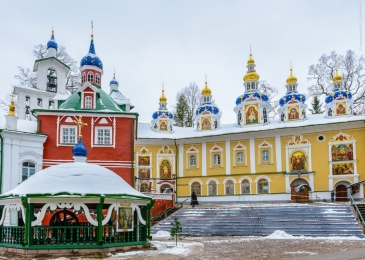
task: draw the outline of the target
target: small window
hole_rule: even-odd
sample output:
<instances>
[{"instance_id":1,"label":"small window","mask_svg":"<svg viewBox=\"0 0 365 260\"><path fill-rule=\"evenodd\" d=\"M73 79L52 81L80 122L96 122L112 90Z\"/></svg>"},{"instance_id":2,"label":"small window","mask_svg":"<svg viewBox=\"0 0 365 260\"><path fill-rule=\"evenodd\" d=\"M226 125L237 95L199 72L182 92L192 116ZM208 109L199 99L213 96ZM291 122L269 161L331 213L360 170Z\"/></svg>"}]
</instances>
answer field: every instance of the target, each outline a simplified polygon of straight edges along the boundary
<instances>
[{"instance_id":1,"label":"small window","mask_svg":"<svg viewBox=\"0 0 365 260\"><path fill-rule=\"evenodd\" d=\"M85 98L85 109L92 109L92 97L88 96L86 97Z\"/></svg>"},{"instance_id":2,"label":"small window","mask_svg":"<svg viewBox=\"0 0 365 260\"><path fill-rule=\"evenodd\" d=\"M220 165L220 155L219 154L215 154L213 157L213 161L214 165Z\"/></svg>"},{"instance_id":3,"label":"small window","mask_svg":"<svg viewBox=\"0 0 365 260\"><path fill-rule=\"evenodd\" d=\"M197 195L201 195L201 187L200 183L196 182L194 182L193 184L192 182L191 188L191 192L193 192L193 190L196 194Z\"/></svg>"},{"instance_id":4,"label":"small window","mask_svg":"<svg viewBox=\"0 0 365 260\"><path fill-rule=\"evenodd\" d=\"M268 181L265 179L260 179L258 182L258 194L268 194L269 192L269 188Z\"/></svg>"},{"instance_id":5,"label":"small window","mask_svg":"<svg viewBox=\"0 0 365 260\"><path fill-rule=\"evenodd\" d=\"M107 145L111 144L111 129L109 128L97 128L97 144L102 144Z\"/></svg>"},{"instance_id":6,"label":"small window","mask_svg":"<svg viewBox=\"0 0 365 260\"><path fill-rule=\"evenodd\" d=\"M243 180L241 184L241 193L244 194L250 194L250 182L247 180Z\"/></svg>"},{"instance_id":7,"label":"small window","mask_svg":"<svg viewBox=\"0 0 365 260\"><path fill-rule=\"evenodd\" d=\"M37 100L37 104L38 108L42 108L42 99L38 98Z\"/></svg>"},{"instance_id":8,"label":"small window","mask_svg":"<svg viewBox=\"0 0 365 260\"><path fill-rule=\"evenodd\" d=\"M62 135L61 142L65 144L75 144L76 142L76 127L62 127Z\"/></svg>"},{"instance_id":9,"label":"small window","mask_svg":"<svg viewBox=\"0 0 365 260\"><path fill-rule=\"evenodd\" d=\"M228 180L225 185L226 187L225 186L226 190L226 195L234 195L234 184L232 180Z\"/></svg>"},{"instance_id":10,"label":"small window","mask_svg":"<svg viewBox=\"0 0 365 260\"><path fill-rule=\"evenodd\" d=\"M269 151L267 150L263 150L262 153L262 162L269 162Z\"/></svg>"},{"instance_id":11,"label":"small window","mask_svg":"<svg viewBox=\"0 0 365 260\"><path fill-rule=\"evenodd\" d=\"M196 166L197 165L196 162L196 156L195 155L191 155L190 158L190 166Z\"/></svg>"},{"instance_id":12,"label":"small window","mask_svg":"<svg viewBox=\"0 0 365 260\"><path fill-rule=\"evenodd\" d=\"M24 181L30 177L35 174L35 164L31 162L24 162L22 166L22 181Z\"/></svg>"},{"instance_id":13,"label":"small window","mask_svg":"<svg viewBox=\"0 0 365 260\"><path fill-rule=\"evenodd\" d=\"M317 139L319 142L323 142L325 140L325 136L323 135L319 135L318 134Z\"/></svg>"},{"instance_id":14,"label":"small window","mask_svg":"<svg viewBox=\"0 0 365 260\"><path fill-rule=\"evenodd\" d=\"M100 75L98 74L96 74L96 84L100 85Z\"/></svg>"},{"instance_id":15,"label":"small window","mask_svg":"<svg viewBox=\"0 0 365 260\"><path fill-rule=\"evenodd\" d=\"M238 152L237 155L237 163L244 163L244 156L243 152Z\"/></svg>"},{"instance_id":16,"label":"small window","mask_svg":"<svg viewBox=\"0 0 365 260\"><path fill-rule=\"evenodd\" d=\"M94 78L94 74L91 72L89 72L88 75L88 82L93 83Z\"/></svg>"},{"instance_id":17,"label":"small window","mask_svg":"<svg viewBox=\"0 0 365 260\"><path fill-rule=\"evenodd\" d=\"M210 181L209 184L209 196L216 196L217 194L217 186L215 181Z\"/></svg>"},{"instance_id":18,"label":"small window","mask_svg":"<svg viewBox=\"0 0 365 260\"><path fill-rule=\"evenodd\" d=\"M86 77L85 73L82 73L82 79L81 80L83 84L86 80Z\"/></svg>"}]
</instances>

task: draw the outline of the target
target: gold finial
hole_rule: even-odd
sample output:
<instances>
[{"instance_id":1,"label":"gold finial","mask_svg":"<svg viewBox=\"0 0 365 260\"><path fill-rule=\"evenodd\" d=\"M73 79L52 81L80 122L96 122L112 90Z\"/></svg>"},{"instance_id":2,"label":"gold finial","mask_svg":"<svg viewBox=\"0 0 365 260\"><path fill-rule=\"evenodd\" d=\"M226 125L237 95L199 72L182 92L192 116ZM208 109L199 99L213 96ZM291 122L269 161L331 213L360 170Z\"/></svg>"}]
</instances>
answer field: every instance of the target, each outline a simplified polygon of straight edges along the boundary
<instances>
[{"instance_id":1,"label":"gold finial","mask_svg":"<svg viewBox=\"0 0 365 260\"><path fill-rule=\"evenodd\" d=\"M164 85L162 82L162 94L160 98L160 102L166 102L167 100L167 99L164 95Z\"/></svg>"},{"instance_id":2,"label":"gold finial","mask_svg":"<svg viewBox=\"0 0 365 260\"><path fill-rule=\"evenodd\" d=\"M292 66L292 61L290 61L290 76L287 78L286 83L289 84L293 84L297 82L297 79L294 75L293 77L292 69L293 71Z\"/></svg>"},{"instance_id":3,"label":"gold finial","mask_svg":"<svg viewBox=\"0 0 365 260\"><path fill-rule=\"evenodd\" d=\"M211 95L211 89L208 87L207 76L205 73L205 87L202 91L202 95Z\"/></svg>"},{"instance_id":4,"label":"gold finial","mask_svg":"<svg viewBox=\"0 0 365 260\"><path fill-rule=\"evenodd\" d=\"M54 29L52 25L52 35L54 35Z\"/></svg>"},{"instance_id":5,"label":"gold finial","mask_svg":"<svg viewBox=\"0 0 365 260\"><path fill-rule=\"evenodd\" d=\"M78 125L79 129L79 138L82 138L82 132L81 134L82 127L86 127L87 125L87 123L84 123L82 120L82 116L79 116L78 120L73 120L74 123Z\"/></svg>"},{"instance_id":6,"label":"gold finial","mask_svg":"<svg viewBox=\"0 0 365 260\"><path fill-rule=\"evenodd\" d=\"M334 77L333 78L333 82L335 83L340 82L342 81L342 77L343 76L339 75L338 70L338 62L336 59L336 66L335 64L336 68L336 73Z\"/></svg>"},{"instance_id":7,"label":"gold finial","mask_svg":"<svg viewBox=\"0 0 365 260\"><path fill-rule=\"evenodd\" d=\"M254 64L255 63L252 57L252 49L250 44L250 57L248 61L247 60L247 64Z\"/></svg>"},{"instance_id":8,"label":"gold finial","mask_svg":"<svg viewBox=\"0 0 365 260\"><path fill-rule=\"evenodd\" d=\"M115 66L114 68L114 79L115 77Z\"/></svg>"},{"instance_id":9,"label":"gold finial","mask_svg":"<svg viewBox=\"0 0 365 260\"><path fill-rule=\"evenodd\" d=\"M91 36L92 40L94 36L93 33L93 21L91 21Z\"/></svg>"},{"instance_id":10,"label":"gold finial","mask_svg":"<svg viewBox=\"0 0 365 260\"><path fill-rule=\"evenodd\" d=\"M11 101L9 105L9 111L8 116L15 116L15 112L16 106L14 104L14 99L15 95L12 93L10 94L11 98Z\"/></svg>"}]
</instances>

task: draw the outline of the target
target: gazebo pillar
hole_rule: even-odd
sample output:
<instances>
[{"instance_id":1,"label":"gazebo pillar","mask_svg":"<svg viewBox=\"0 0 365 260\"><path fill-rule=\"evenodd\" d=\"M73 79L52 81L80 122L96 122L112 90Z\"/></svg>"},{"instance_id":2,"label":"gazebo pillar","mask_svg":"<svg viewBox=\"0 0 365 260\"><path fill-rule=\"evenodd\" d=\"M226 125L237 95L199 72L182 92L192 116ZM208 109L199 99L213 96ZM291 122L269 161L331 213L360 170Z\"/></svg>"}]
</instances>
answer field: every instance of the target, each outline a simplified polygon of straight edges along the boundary
<instances>
[{"instance_id":1,"label":"gazebo pillar","mask_svg":"<svg viewBox=\"0 0 365 260\"><path fill-rule=\"evenodd\" d=\"M103 235L103 230L102 226L103 214L102 212L105 198L106 197L102 196L101 195L99 204L97 206L97 219L98 223L97 236L97 242L99 245L103 245L103 239L102 241Z\"/></svg>"}]
</instances>

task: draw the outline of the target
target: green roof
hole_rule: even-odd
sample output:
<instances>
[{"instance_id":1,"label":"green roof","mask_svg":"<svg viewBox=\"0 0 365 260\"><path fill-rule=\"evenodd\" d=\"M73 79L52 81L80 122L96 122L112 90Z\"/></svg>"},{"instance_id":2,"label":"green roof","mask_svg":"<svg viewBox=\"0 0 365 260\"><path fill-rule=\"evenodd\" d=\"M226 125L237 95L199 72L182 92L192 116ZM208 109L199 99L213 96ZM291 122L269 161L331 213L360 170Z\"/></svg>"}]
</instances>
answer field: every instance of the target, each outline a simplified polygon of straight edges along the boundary
<instances>
[{"instance_id":1,"label":"green roof","mask_svg":"<svg viewBox=\"0 0 365 260\"><path fill-rule=\"evenodd\" d=\"M71 68L63 62L58 59L59 58L53 57L46 57L48 58L44 58L36 60L35 63L47 60L51 60L54 59L60 63L64 66L68 68L69 69Z\"/></svg>"},{"instance_id":2,"label":"green roof","mask_svg":"<svg viewBox=\"0 0 365 260\"><path fill-rule=\"evenodd\" d=\"M82 109L81 106L81 93L79 92L75 92L66 100L65 100L59 108L59 110L66 110L73 109L71 110L96 111L100 111L121 112L125 112L125 111L121 109L117 103L105 92L99 87L95 87L101 92L97 93L96 94L97 98L96 99L96 108L94 109Z\"/></svg>"}]
</instances>

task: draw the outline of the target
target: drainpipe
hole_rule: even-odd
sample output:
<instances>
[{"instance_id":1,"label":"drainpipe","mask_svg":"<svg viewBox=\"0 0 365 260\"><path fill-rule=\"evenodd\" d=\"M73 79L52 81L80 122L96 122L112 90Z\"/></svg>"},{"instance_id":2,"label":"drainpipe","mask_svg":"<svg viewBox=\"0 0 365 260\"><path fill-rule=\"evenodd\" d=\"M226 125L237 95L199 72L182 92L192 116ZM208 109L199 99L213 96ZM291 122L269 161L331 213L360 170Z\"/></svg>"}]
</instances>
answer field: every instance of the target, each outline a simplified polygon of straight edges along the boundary
<instances>
[{"instance_id":1,"label":"drainpipe","mask_svg":"<svg viewBox=\"0 0 365 260\"><path fill-rule=\"evenodd\" d=\"M3 163L3 157L4 153L3 148L3 140L2 133L3 129L0 129L0 140L1 144L0 145L1 149L0 153L1 151L0 160L0 194L2 194L2 185L3 181L2 183Z\"/></svg>"},{"instance_id":2,"label":"drainpipe","mask_svg":"<svg viewBox=\"0 0 365 260\"><path fill-rule=\"evenodd\" d=\"M37 119L37 129L36 133L40 133L40 126L41 122L39 118L35 115L34 110L31 110L31 114Z\"/></svg>"},{"instance_id":3,"label":"drainpipe","mask_svg":"<svg viewBox=\"0 0 365 260\"><path fill-rule=\"evenodd\" d=\"M177 191L178 173L177 173L179 158L179 151L177 147L176 140L175 138L174 140L176 152L175 153L176 157L175 170L175 206L177 202L177 195L178 195Z\"/></svg>"},{"instance_id":4,"label":"drainpipe","mask_svg":"<svg viewBox=\"0 0 365 260\"><path fill-rule=\"evenodd\" d=\"M134 187L135 185L134 168L134 139L137 140L137 136L138 120L138 114L136 114L136 118L134 118L131 122L130 140L131 142L131 165L132 163L131 172L131 186ZM133 135L135 135L135 138L133 138ZM134 127L134 123L135 125L135 130Z\"/></svg>"}]
</instances>

